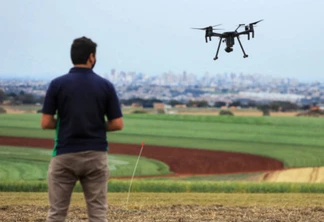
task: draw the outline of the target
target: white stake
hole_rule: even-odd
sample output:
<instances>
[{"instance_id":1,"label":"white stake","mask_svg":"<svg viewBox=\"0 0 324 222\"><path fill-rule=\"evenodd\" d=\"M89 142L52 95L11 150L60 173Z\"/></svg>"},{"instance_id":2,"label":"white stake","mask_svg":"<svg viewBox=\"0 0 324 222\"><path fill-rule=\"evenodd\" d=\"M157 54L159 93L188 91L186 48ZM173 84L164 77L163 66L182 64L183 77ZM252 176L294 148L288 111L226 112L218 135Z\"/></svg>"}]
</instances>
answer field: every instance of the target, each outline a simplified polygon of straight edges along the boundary
<instances>
[{"instance_id":1,"label":"white stake","mask_svg":"<svg viewBox=\"0 0 324 222\"><path fill-rule=\"evenodd\" d=\"M142 146L140 150L140 152L137 159L134 169L130 184L128 192L128 198L127 196L126 206L128 210L128 205L130 193L131 188L133 180L136 170L141 154L144 147L144 142L142 142Z\"/></svg>"}]
</instances>

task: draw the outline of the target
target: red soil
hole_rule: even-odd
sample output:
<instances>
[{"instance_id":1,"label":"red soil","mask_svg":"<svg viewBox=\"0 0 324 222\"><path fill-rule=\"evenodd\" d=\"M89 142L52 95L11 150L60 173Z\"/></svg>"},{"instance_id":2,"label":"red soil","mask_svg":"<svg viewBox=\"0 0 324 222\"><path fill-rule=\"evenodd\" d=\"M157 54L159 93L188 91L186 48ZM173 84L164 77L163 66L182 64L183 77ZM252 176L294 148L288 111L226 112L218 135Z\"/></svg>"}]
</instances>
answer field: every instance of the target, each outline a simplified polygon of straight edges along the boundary
<instances>
[{"instance_id":1,"label":"red soil","mask_svg":"<svg viewBox=\"0 0 324 222\"><path fill-rule=\"evenodd\" d=\"M231 152L183 148L169 147L148 145L144 145L143 151L141 156L158 160L163 162L169 165L171 171L177 174L216 174L254 172L265 171L269 171L283 169L283 163L277 160L266 157L248 154ZM27 138L10 137L0 136L0 145L35 147L53 149L54 141L51 139ZM138 156L141 148L141 144L124 144L110 143L108 152L112 154L121 154L134 155Z\"/></svg>"}]
</instances>

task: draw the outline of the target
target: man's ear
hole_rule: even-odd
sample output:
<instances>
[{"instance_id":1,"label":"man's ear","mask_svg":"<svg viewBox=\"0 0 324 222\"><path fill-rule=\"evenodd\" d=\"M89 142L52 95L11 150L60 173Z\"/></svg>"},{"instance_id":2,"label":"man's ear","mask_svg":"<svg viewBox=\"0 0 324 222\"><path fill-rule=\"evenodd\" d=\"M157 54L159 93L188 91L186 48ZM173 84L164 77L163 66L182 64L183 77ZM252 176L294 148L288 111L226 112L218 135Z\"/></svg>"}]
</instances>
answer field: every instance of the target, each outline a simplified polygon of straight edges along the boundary
<instances>
[{"instance_id":1,"label":"man's ear","mask_svg":"<svg viewBox=\"0 0 324 222\"><path fill-rule=\"evenodd\" d=\"M94 53L90 53L89 58L90 62L93 63L94 63L95 59L96 60L95 56L96 57Z\"/></svg>"}]
</instances>

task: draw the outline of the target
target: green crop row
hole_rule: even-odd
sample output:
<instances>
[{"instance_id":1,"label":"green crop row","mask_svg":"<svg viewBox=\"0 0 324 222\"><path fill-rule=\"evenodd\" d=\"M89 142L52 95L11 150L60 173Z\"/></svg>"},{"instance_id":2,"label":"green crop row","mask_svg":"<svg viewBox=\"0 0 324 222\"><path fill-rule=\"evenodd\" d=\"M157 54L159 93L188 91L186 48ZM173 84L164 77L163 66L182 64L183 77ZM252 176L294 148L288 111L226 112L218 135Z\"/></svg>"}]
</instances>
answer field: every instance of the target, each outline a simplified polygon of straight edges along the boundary
<instances>
[{"instance_id":1,"label":"green crop row","mask_svg":"<svg viewBox=\"0 0 324 222\"><path fill-rule=\"evenodd\" d=\"M125 127L123 131L110 133L107 134L109 142L141 144L143 140L145 144L204 149L230 151L248 153L275 158L283 162L286 167L307 167L324 166L324 137L321 135L324 130L324 118L294 117L265 117L221 116L200 116L178 115L131 114L127 114L124 116ZM15 115L5 114L0 116L0 135L33 137L54 138L54 131L41 130L39 124L40 118L40 114L29 114Z\"/></svg>"},{"instance_id":2,"label":"green crop row","mask_svg":"<svg viewBox=\"0 0 324 222\"><path fill-rule=\"evenodd\" d=\"M176 181L152 181L134 180L131 187L131 192L168 192L181 193L186 192L209 193L324 193L324 183L280 183L258 182L220 182ZM46 181L18 181L12 182L8 181L6 182L0 182L0 192L47 192L47 185ZM130 185L130 180L110 180L108 184L108 192L128 192ZM82 192L82 188L78 182L73 192Z\"/></svg>"},{"instance_id":3,"label":"green crop row","mask_svg":"<svg viewBox=\"0 0 324 222\"><path fill-rule=\"evenodd\" d=\"M43 180L47 178L47 171L51 156L51 150L31 148L29 147L24 147L4 146L0 145L0 180ZM108 163L111 177L132 176L137 159L135 156L121 155L108 155ZM142 176L159 175L170 174L169 168L170 167L163 162L143 157L141 157L135 172L135 176Z\"/></svg>"}]
</instances>

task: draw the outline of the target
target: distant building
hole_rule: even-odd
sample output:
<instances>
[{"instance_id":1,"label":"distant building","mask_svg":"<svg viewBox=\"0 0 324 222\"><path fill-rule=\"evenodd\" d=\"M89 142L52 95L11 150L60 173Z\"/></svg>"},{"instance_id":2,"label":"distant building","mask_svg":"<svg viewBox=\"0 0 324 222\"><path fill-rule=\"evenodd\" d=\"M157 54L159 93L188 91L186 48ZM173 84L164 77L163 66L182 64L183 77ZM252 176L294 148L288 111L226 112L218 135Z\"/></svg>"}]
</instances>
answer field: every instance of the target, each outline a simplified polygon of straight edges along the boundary
<instances>
[{"instance_id":1,"label":"distant building","mask_svg":"<svg viewBox=\"0 0 324 222\"><path fill-rule=\"evenodd\" d=\"M185 104L177 104L173 106L176 108L187 108L187 105Z\"/></svg>"},{"instance_id":2,"label":"distant building","mask_svg":"<svg viewBox=\"0 0 324 222\"><path fill-rule=\"evenodd\" d=\"M153 108L156 109L162 109L163 110L164 109L166 105L163 103L153 103Z\"/></svg>"},{"instance_id":3,"label":"distant building","mask_svg":"<svg viewBox=\"0 0 324 222\"><path fill-rule=\"evenodd\" d=\"M169 110L172 108L171 105L169 105L162 103L153 103L153 109L156 110L157 113L169 113Z\"/></svg>"},{"instance_id":4,"label":"distant building","mask_svg":"<svg viewBox=\"0 0 324 222\"><path fill-rule=\"evenodd\" d=\"M138 103L132 103L131 106L133 108L143 108L142 104Z\"/></svg>"}]
</instances>

